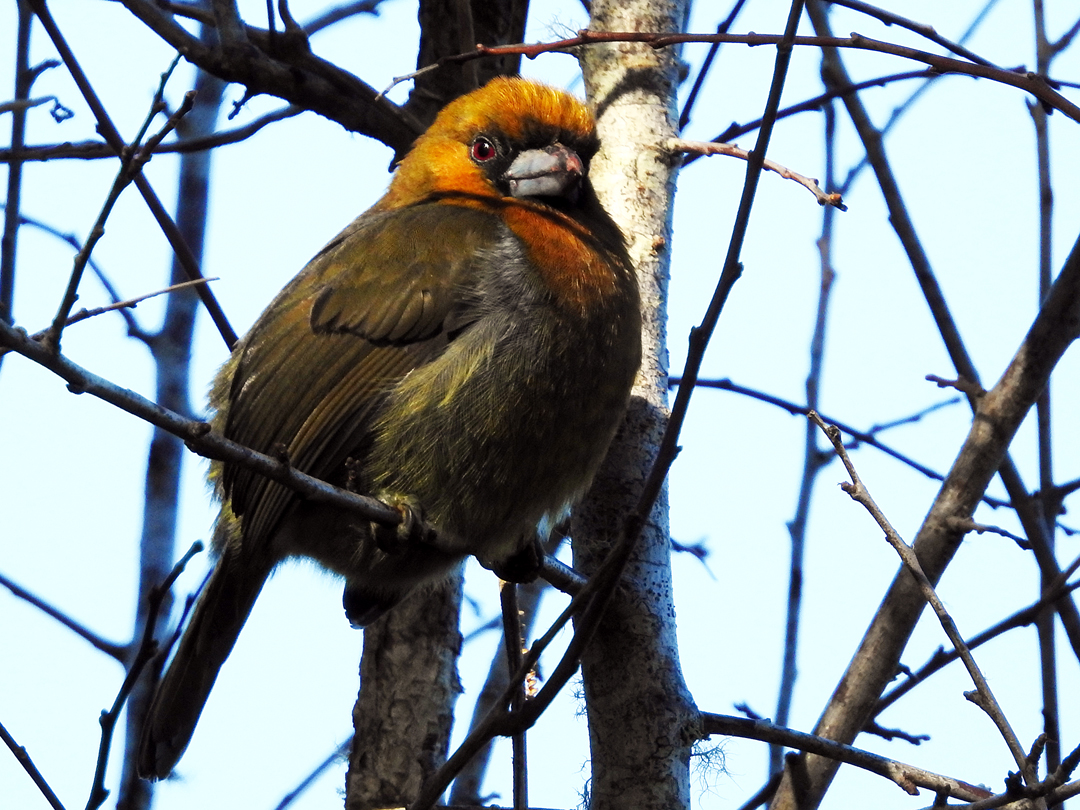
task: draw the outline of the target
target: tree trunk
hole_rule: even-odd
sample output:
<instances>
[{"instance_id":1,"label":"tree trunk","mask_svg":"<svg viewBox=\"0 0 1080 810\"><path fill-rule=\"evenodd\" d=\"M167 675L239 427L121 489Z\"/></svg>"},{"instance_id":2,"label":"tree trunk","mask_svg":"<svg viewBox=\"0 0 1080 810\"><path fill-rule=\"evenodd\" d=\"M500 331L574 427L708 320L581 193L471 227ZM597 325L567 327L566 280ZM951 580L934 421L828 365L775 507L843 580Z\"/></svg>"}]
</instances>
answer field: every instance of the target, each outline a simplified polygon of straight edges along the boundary
<instances>
[{"instance_id":1,"label":"tree trunk","mask_svg":"<svg viewBox=\"0 0 1080 810\"><path fill-rule=\"evenodd\" d=\"M581 59L589 99L597 115L603 148L589 169L601 201L624 231L640 282L644 314L643 361L628 417L586 501L575 510L573 528L574 564L583 574L592 573L617 537L625 516L635 506L667 421L667 357L665 333L671 218L676 171L661 146L673 133L679 65L671 48L659 51L629 42L584 48ZM681 675L675 632L666 490L658 500L600 627L583 656L582 671L589 723L592 763L591 810L622 808L669 810L689 807L689 762L692 744L700 737L698 713ZM591 28L595 30L680 31L683 27L688 6L681 2L593 0Z\"/></svg>"},{"instance_id":2,"label":"tree trunk","mask_svg":"<svg viewBox=\"0 0 1080 810\"><path fill-rule=\"evenodd\" d=\"M435 591L415 593L364 631L364 651L361 668L361 688L354 710L354 737L346 786L346 810L407 806L415 799L424 780L445 761L456 699L461 690L456 665L461 646L459 623L462 591L460 577L454 577Z\"/></svg>"}]
</instances>

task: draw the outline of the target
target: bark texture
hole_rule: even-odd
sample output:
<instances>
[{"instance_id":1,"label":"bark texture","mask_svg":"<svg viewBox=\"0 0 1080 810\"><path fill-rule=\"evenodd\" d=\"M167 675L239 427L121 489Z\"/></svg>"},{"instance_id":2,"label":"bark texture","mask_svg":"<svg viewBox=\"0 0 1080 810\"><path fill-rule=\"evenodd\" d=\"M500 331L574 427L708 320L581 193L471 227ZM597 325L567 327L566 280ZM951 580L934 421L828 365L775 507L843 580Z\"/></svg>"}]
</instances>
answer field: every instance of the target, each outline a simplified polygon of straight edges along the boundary
<instances>
[{"instance_id":1,"label":"bark texture","mask_svg":"<svg viewBox=\"0 0 1080 810\"><path fill-rule=\"evenodd\" d=\"M456 699L461 690L456 665L462 641L458 628L462 590L460 577L454 577L438 590L414 594L364 631L364 652L361 669L361 688L354 710L354 738L347 779L346 810L407 806L418 795L421 784L445 761Z\"/></svg>"},{"instance_id":2,"label":"bark texture","mask_svg":"<svg viewBox=\"0 0 1080 810\"><path fill-rule=\"evenodd\" d=\"M644 314L643 360L628 417L586 501L574 511L574 564L584 575L593 572L621 530L625 517L636 504L667 422L667 359L665 323L672 207L677 169L660 145L673 135L679 63L673 50L656 51L630 42L585 48L580 55L589 98L598 119L603 151L593 161L589 174L604 204L623 230L639 276ZM591 810L632 807L641 810L689 807L689 761L692 745L700 736L700 717L681 675L675 630L666 490L657 502L633 556L598 631L583 655L582 670L589 723L592 766ZM683 2L600 0L592 3L592 30L680 31L688 9Z\"/></svg>"}]
</instances>

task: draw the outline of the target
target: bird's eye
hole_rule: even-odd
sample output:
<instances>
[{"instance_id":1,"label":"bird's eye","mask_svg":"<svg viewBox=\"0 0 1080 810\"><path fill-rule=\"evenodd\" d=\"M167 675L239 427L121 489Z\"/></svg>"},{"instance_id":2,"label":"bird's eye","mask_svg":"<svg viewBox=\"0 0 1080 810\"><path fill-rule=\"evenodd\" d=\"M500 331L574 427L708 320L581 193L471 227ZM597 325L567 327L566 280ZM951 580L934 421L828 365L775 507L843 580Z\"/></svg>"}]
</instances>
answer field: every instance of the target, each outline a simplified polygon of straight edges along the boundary
<instances>
[{"instance_id":1,"label":"bird's eye","mask_svg":"<svg viewBox=\"0 0 1080 810\"><path fill-rule=\"evenodd\" d=\"M497 151L495 146L490 140L482 136L478 136L472 143L470 153L473 160L480 163L487 162L493 159L497 156Z\"/></svg>"}]
</instances>

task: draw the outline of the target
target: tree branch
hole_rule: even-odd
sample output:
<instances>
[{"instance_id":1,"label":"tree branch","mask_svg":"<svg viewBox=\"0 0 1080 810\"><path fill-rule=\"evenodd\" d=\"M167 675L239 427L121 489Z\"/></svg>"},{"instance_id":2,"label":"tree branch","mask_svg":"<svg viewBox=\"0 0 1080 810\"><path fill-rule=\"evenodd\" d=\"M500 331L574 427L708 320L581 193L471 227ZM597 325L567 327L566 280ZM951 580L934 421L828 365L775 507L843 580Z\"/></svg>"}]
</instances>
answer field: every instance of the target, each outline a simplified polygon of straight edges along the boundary
<instances>
[{"instance_id":1,"label":"tree branch","mask_svg":"<svg viewBox=\"0 0 1080 810\"><path fill-rule=\"evenodd\" d=\"M71 75L95 117L99 131L117 155L121 155L125 145L123 140L48 10L44 0L28 0L61 56ZM179 231L144 175L138 174L134 181L156 221L168 240L190 280L203 278L198 263ZM237 343L237 337L213 294L204 284L198 287L200 298L229 348ZM184 31L185 38L190 36Z\"/></svg>"},{"instance_id":2,"label":"tree branch","mask_svg":"<svg viewBox=\"0 0 1080 810\"><path fill-rule=\"evenodd\" d=\"M400 156L424 128L409 114L352 74L318 57L312 52L306 36L302 31L273 34L266 30L243 25L230 4L223 10L215 6L215 14L223 40L218 47L201 43L173 20L169 14L148 0L121 0L128 10L195 65L227 81L244 84L249 95L270 94L336 121L348 129L374 138L391 147ZM221 29L223 19L228 30Z\"/></svg>"},{"instance_id":3,"label":"tree branch","mask_svg":"<svg viewBox=\"0 0 1080 810\"><path fill-rule=\"evenodd\" d=\"M811 753L866 770L891 780L911 795L918 795L920 787L971 801L988 798L994 795L989 791L962 781L927 771L825 738L779 726L763 719L751 719L703 712L704 730L709 734L718 734L762 741Z\"/></svg>"},{"instance_id":4,"label":"tree branch","mask_svg":"<svg viewBox=\"0 0 1080 810\"><path fill-rule=\"evenodd\" d=\"M128 650L127 645L112 642L97 634L62 611L17 584L0 573L0 585L6 588L15 596L34 606L89 643L95 648L121 663L125 661Z\"/></svg>"},{"instance_id":5,"label":"tree branch","mask_svg":"<svg viewBox=\"0 0 1080 810\"><path fill-rule=\"evenodd\" d=\"M252 450L212 432L209 423L187 418L161 407L130 390L121 388L72 362L61 354L55 354L27 336L23 330L0 322L0 344L47 368L68 382L71 393L88 393L183 439L191 450L205 457L243 466L286 486L314 501L333 505L356 513L387 526L397 526L402 520L400 513L375 499L361 496L333 486L297 470L285 462Z\"/></svg>"},{"instance_id":6,"label":"tree branch","mask_svg":"<svg viewBox=\"0 0 1080 810\"><path fill-rule=\"evenodd\" d=\"M940 599L911 547L904 541L869 493L844 447L839 429L826 424L814 411L808 417L825 433L848 472L850 483L841 483L841 488L854 500L863 506L883 531L888 541L900 557L905 567L914 577L922 595L937 616L941 625L963 662L976 688L976 694L965 693L966 697L984 710L998 728L1029 786L1038 781L1032 766L1012 727L949 613Z\"/></svg>"}]
</instances>

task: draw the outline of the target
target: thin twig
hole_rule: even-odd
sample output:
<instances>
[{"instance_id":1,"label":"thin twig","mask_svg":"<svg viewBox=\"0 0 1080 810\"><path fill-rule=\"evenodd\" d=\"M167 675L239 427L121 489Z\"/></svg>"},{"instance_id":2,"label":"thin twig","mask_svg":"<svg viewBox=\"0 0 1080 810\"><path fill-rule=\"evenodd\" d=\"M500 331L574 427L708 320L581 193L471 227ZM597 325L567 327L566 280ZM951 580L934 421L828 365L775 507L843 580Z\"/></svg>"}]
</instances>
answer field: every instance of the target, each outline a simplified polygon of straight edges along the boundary
<instances>
[{"instance_id":1,"label":"thin twig","mask_svg":"<svg viewBox=\"0 0 1080 810\"><path fill-rule=\"evenodd\" d=\"M135 308L140 303L149 299L191 287L219 280L216 276L183 282L149 293L122 301L116 301L109 305L88 310L84 308L69 316L64 323L64 328L96 316L110 312ZM29 339L39 342L44 341L50 333L50 328L29 335ZM0 358L12 349L0 347ZM130 320L129 331L131 331Z\"/></svg>"},{"instance_id":2,"label":"thin twig","mask_svg":"<svg viewBox=\"0 0 1080 810\"><path fill-rule=\"evenodd\" d=\"M689 123L691 113L706 78L718 54L721 42L712 43L693 84L679 118L678 131L683 131ZM716 33L723 34L728 32L745 4L746 0L736 0L727 17L717 26Z\"/></svg>"},{"instance_id":3,"label":"thin twig","mask_svg":"<svg viewBox=\"0 0 1080 810\"><path fill-rule=\"evenodd\" d=\"M477 697L469 727L470 732L480 724L505 692L510 679L517 671L509 671L502 649L496 649L490 663L484 684ZM479 793L493 746L489 741L455 779L450 795L450 805L482 804L483 800ZM526 639L531 638L533 626L537 621L541 599L548 590L546 583L539 579L517 588L519 609L521 616L521 638ZM491 630L502 629L502 619L499 615L468 633L463 640L463 647L482 633ZM564 538L556 535L549 538L544 544L546 557L553 555ZM529 680L523 684L528 691Z\"/></svg>"},{"instance_id":4,"label":"thin twig","mask_svg":"<svg viewBox=\"0 0 1080 810\"><path fill-rule=\"evenodd\" d=\"M934 480L941 481L945 479L943 475L898 451L877 439L873 432L859 430L848 424L830 417L822 416L829 422L839 427L854 439L856 443L863 443L875 448L926 476ZM778 407L793 415L807 416L810 408L748 387L733 383L730 379L700 379L695 382L698 387L708 388L726 391L749 397ZM1010 502L983 495L982 501L995 508L1011 506ZM681 377L671 377L668 382L672 386L681 386L683 382Z\"/></svg>"},{"instance_id":5,"label":"thin twig","mask_svg":"<svg viewBox=\"0 0 1080 810\"><path fill-rule=\"evenodd\" d=\"M896 25L911 31L945 48L951 52L976 64L991 67L997 67L994 63L939 35L931 25L917 22L901 16L890 11L873 6L860 0L827 0L830 4L849 8L875 18L887 25Z\"/></svg>"},{"instance_id":6,"label":"thin twig","mask_svg":"<svg viewBox=\"0 0 1080 810\"><path fill-rule=\"evenodd\" d=\"M777 115L777 121L804 112L818 112L832 99L859 92L861 90L876 87L883 87L892 83L914 79L936 77L941 75L929 69L888 74L850 85L844 88L834 88L816 96L780 110ZM756 130L761 125L761 120L757 119L744 124L734 123L713 139L713 142L728 142L740 136ZM691 155L687 158L684 165L691 163L700 156Z\"/></svg>"},{"instance_id":7,"label":"thin twig","mask_svg":"<svg viewBox=\"0 0 1080 810\"><path fill-rule=\"evenodd\" d=\"M926 734L912 734L903 730L887 728L880 725L875 721L871 721L864 729L865 733L871 734L879 737L887 741L891 741L895 739L901 739L913 745L919 745L923 742L931 739L930 735Z\"/></svg>"},{"instance_id":8,"label":"thin twig","mask_svg":"<svg viewBox=\"0 0 1080 810\"><path fill-rule=\"evenodd\" d=\"M754 810L770 801L778 788L783 777L783 772L772 775L769 779L754 795L738 808L738 810Z\"/></svg>"},{"instance_id":9,"label":"thin twig","mask_svg":"<svg viewBox=\"0 0 1080 810\"><path fill-rule=\"evenodd\" d=\"M4 102L0 102L0 114L18 111L23 111L52 102L57 102L55 95L35 98L20 99Z\"/></svg>"},{"instance_id":10,"label":"thin twig","mask_svg":"<svg viewBox=\"0 0 1080 810\"><path fill-rule=\"evenodd\" d=\"M112 642L95 633L62 611L17 584L4 575L0 573L0 585L6 588L15 596L32 605L64 626L89 643L96 649L108 655L121 663L125 662L128 651L127 645Z\"/></svg>"},{"instance_id":11,"label":"thin twig","mask_svg":"<svg viewBox=\"0 0 1080 810\"><path fill-rule=\"evenodd\" d=\"M290 105L264 115L243 126L214 133L203 137L178 140L157 145L153 151L154 155L192 153L241 142L253 136L267 125L299 115L306 110L294 105ZM76 143L43 144L21 148L18 152L0 149L0 164L17 158L24 161L48 161L60 159L90 160L116 157L114 150L104 141L85 141Z\"/></svg>"},{"instance_id":12,"label":"thin twig","mask_svg":"<svg viewBox=\"0 0 1080 810\"><path fill-rule=\"evenodd\" d=\"M355 0L328 9L301 26L302 30L309 36L348 18L361 14L369 14L378 17L378 7L384 0Z\"/></svg>"},{"instance_id":13,"label":"thin twig","mask_svg":"<svg viewBox=\"0 0 1080 810\"><path fill-rule=\"evenodd\" d=\"M82 244L74 234L62 232L58 229L39 220L20 214L19 224L37 228L63 241L78 251L82 249ZM104 288L109 298L115 303L121 300L120 296L115 287L98 263L91 256L88 265ZM145 341L147 335L127 309L120 311L128 326L129 334Z\"/></svg>"},{"instance_id":14,"label":"thin twig","mask_svg":"<svg viewBox=\"0 0 1080 810\"><path fill-rule=\"evenodd\" d=\"M510 582L500 582L500 597L502 612L505 654L510 677L514 675L521 666L523 654L522 626L518 602L517 586ZM513 804L514 810L527 810L528 800L527 740L525 729L512 735ZM520 711L526 699L526 686L524 682L515 690L511 703L511 711Z\"/></svg>"},{"instance_id":15,"label":"thin twig","mask_svg":"<svg viewBox=\"0 0 1080 810\"><path fill-rule=\"evenodd\" d=\"M798 672L797 659L804 577L804 562L807 527L814 484L829 458L819 448L817 430L808 422L805 427L803 466L794 517L787 525L791 546L782 669L775 718L777 724L787 726ZM824 207L822 214L822 231L817 243L819 255L820 274L814 331L810 341L809 366L805 386L808 407L815 410L818 406L824 358L825 339L828 322L828 310L835 273L831 260L833 227L836 214L831 207ZM826 164L826 186L832 189L834 180L835 138L835 111L831 102L824 109ZM783 747L771 744L769 752L769 773L775 776L783 772Z\"/></svg>"},{"instance_id":16,"label":"thin twig","mask_svg":"<svg viewBox=\"0 0 1080 810\"><path fill-rule=\"evenodd\" d=\"M1066 757L1055 771L1043 780L1033 785L1009 785L1005 792L977 801L961 805L945 805L951 810L991 810L995 808L1007 806L1019 810L1026 810L1031 807L1030 800L1035 800L1039 806L1055 805L1067 799L1080 794L1080 781L1068 782L1070 776L1080 762L1080 745Z\"/></svg>"},{"instance_id":17,"label":"thin twig","mask_svg":"<svg viewBox=\"0 0 1080 810\"><path fill-rule=\"evenodd\" d=\"M913 108L917 100L939 79L945 74L933 73L928 72L927 79L902 102L893 109L881 130L881 136L886 136L909 110ZM973 36L999 0L987 0L959 39L961 46ZM840 190L846 192L852 185L857 177L869 163L868 157L864 155L860 161L850 169L844 182L840 184Z\"/></svg>"},{"instance_id":18,"label":"thin twig","mask_svg":"<svg viewBox=\"0 0 1080 810\"><path fill-rule=\"evenodd\" d=\"M820 205L828 205L843 211L848 210L839 193L827 193L819 187L816 179L806 177L787 168L769 159L765 159L762 164L762 168L776 173L785 178L796 182L810 190L814 195ZM748 160L751 153L736 146L724 143L693 141L674 138L667 142L666 147L672 152L692 153L705 155L718 154Z\"/></svg>"},{"instance_id":19,"label":"thin twig","mask_svg":"<svg viewBox=\"0 0 1080 810\"><path fill-rule=\"evenodd\" d=\"M926 416L940 409L954 405L961 401L959 397L953 397L929 405L912 414L893 420L881 423L876 423L869 428L868 432L872 435L901 426L920 422Z\"/></svg>"},{"instance_id":20,"label":"thin twig","mask_svg":"<svg viewBox=\"0 0 1080 810\"><path fill-rule=\"evenodd\" d=\"M970 800L984 799L992 795L990 791L953 778L931 772L821 737L783 727L763 719L753 719L708 713L702 713L704 729L707 734L719 734L767 742L811 753L858 767L884 777L894 782L910 795L918 795L920 787L937 792L948 791L950 796Z\"/></svg>"},{"instance_id":21,"label":"thin twig","mask_svg":"<svg viewBox=\"0 0 1080 810\"><path fill-rule=\"evenodd\" d=\"M88 310L84 308L69 317L65 322L65 327L72 325L96 316L121 309L134 308L141 302L170 293L219 280L218 277L205 277L168 286L159 290L104 306ZM30 336L33 340L41 340L45 337L47 329Z\"/></svg>"},{"instance_id":22,"label":"thin twig","mask_svg":"<svg viewBox=\"0 0 1080 810\"><path fill-rule=\"evenodd\" d=\"M982 524L976 522L969 518L965 519L953 517L950 521L950 526L958 531L967 532L974 532L978 534L990 533L1005 537L1014 541L1021 547L1026 549L1030 549L1030 544L1026 539L1004 529L1000 527Z\"/></svg>"},{"instance_id":23,"label":"thin twig","mask_svg":"<svg viewBox=\"0 0 1080 810\"><path fill-rule=\"evenodd\" d=\"M1050 141L1048 112L1042 105L1030 103L1026 106L1034 124L1038 188L1039 238L1037 275L1039 301L1044 300L1052 283L1052 254L1054 205L1051 175ZM1047 742L1045 748L1047 771L1053 771L1060 765L1061 756L1055 616L1047 611L1036 619L1039 655L1043 726ZM1048 384L1036 403L1036 443L1038 454L1039 491L1037 495L1048 549L1053 555L1055 543L1055 522L1061 506L1054 498L1053 427L1051 390ZM1047 34L1044 3L1036 2L1032 4L1037 74L1048 75L1057 52L1053 50ZM1051 571L1040 570L1043 588L1047 587L1052 578Z\"/></svg>"},{"instance_id":24,"label":"thin twig","mask_svg":"<svg viewBox=\"0 0 1080 810\"><path fill-rule=\"evenodd\" d=\"M94 779L87 805L87 810L94 810L106 801L110 792L104 786L105 773L115 724L131 691L145 666L157 652L157 645L154 635L162 601L192 558L203 550L203 543L196 541L174 567L169 575L151 595L147 620L142 638L125 678L110 709L103 712L99 720L102 730Z\"/></svg>"},{"instance_id":25,"label":"thin twig","mask_svg":"<svg viewBox=\"0 0 1080 810\"><path fill-rule=\"evenodd\" d=\"M152 158L152 148L177 126L181 119L191 110L194 100L194 92L185 93L184 101L156 135L147 143L148 151L142 148L141 141L152 120L164 109L163 95L166 84L180 60L179 53L166 72L162 74L161 81L141 130L135 141L125 148L121 156L121 165L107 198L85 243L74 259L73 268L65 294L53 322L43 343L54 351L59 351L62 332L77 298L77 291L84 271L92 251L105 232L105 224L122 192L141 172L143 166Z\"/></svg>"},{"instance_id":26,"label":"thin twig","mask_svg":"<svg viewBox=\"0 0 1080 810\"><path fill-rule=\"evenodd\" d=\"M1069 495L1074 493L1080 490L1080 477L1064 484L1060 484L1055 487L1055 496L1058 500L1062 500Z\"/></svg>"},{"instance_id":27,"label":"thin twig","mask_svg":"<svg viewBox=\"0 0 1080 810\"><path fill-rule=\"evenodd\" d=\"M4 742L28 775L54 810L65 810L64 806L56 795L47 781L37 768L25 748L19 744L0 722L0 737Z\"/></svg>"},{"instance_id":28,"label":"thin twig","mask_svg":"<svg viewBox=\"0 0 1080 810\"><path fill-rule=\"evenodd\" d=\"M75 393L88 393L183 439L190 450L206 457L242 466L284 485L314 501L336 505L388 526L398 525L402 519L400 513L377 500L352 493L300 472L284 461L252 450L211 431L209 423L188 418L163 408L130 390L122 388L72 362L61 354L55 354L27 336L25 331L0 322L0 344L49 369L69 383L69 390Z\"/></svg>"},{"instance_id":29,"label":"thin twig","mask_svg":"<svg viewBox=\"0 0 1080 810\"><path fill-rule=\"evenodd\" d=\"M1063 574L1063 578L1058 586L1048 590L1035 602L969 639L965 642L969 649L975 649L1012 629L1032 624L1043 610L1063 596L1080 588L1080 581L1065 584L1065 579L1074 572L1080 563L1080 557ZM874 716L878 715L906 694L959 657L958 653L955 649L947 652L940 646L926 663L916 671L912 673L899 685L881 697L874 710Z\"/></svg>"},{"instance_id":30,"label":"thin twig","mask_svg":"<svg viewBox=\"0 0 1080 810\"><path fill-rule=\"evenodd\" d=\"M17 264L17 242L22 189L22 161L16 160L9 166L7 180L4 225L0 241L0 321L13 322L13 302ZM29 59L32 16L27 4L15 3L18 17L16 40L15 65L15 80L11 136L10 142L12 149L20 148L25 140L26 124L26 107L18 105L28 100L35 75L29 68Z\"/></svg>"},{"instance_id":31,"label":"thin twig","mask_svg":"<svg viewBox=\"0 0 1080 810\"><path fill-rule=\"evenodd\" d=\"M936 614L943 629L962 659L976 688L976 692L965 693L966 697L984 710L998 728L1029 786L1039 781L1017 737L959 631L923 569L913 549L901 538L865 487L844 447L840 430L825 423L813 410L809 416L832 443L850 478L850 483L840 484L843 490L870 513L917 582L924 597Z\"/></svg>"},{"instance_id":32,"label":"thin twig","mask_svg":"<svg viewBox=\"0 0 1080 810\"><path fill-rule=\"evenodd\" d=\"M880 132L874 126L868 112L857 95L844 96L845 106L862 142L888 208L889 220L902 244L958 376L981 390L979 374L965 346L928 257L920 241L884 148ZM995 466L1019 518L1041 571L1050 579L1060 572L1040 510L1032 499L1012 458L1006 450L1004 459ZM851 81L837 49L824 48L822 74L827 87L839 88L851 85ZM1056 607L1075 654L1080 658L1080 611L1070 598L1062 598ZM823 8L813 4L808 8L816 33L832 36ZM973 411L977 406L977 398L969 393L968 399Z\"/></svg>"},{"instance_id":33,"label":"thin twig","mask_svg":"<svg viewBox=\"0 0 1080 810\"><path fill-rule=\"evenodd\" d=\"M44 0L26 0L34 10L96 119L98 130L118 155L122 153L125 143L97 95L51 15ZM144 175L140 173L135 178L134 182L189 278L194 279L203 277L193 253L182 237L176 225ZM238 339L213 293L204 285L197 288L203 304L229 349L234 346Z\"/></svg>"},{"instance_id":34,"label":"thin twig","mask_svg":"<svg viewBox=\"0 0 1080 810\"><path fill-rule=\"evenodd\" d=\"M275 810L285 810L297 799L329 768L337 761L348 754L352 744L352 736L350 735L321 763L298 784L295 788L285 795L275 808Z\"/></svg>"},{"instance_id":35,"label":"thin twig","mask_svg":"<svg viewBox=\"0 0 1080 810\"><path fill-rule=\"evenodd\" d=\"M776 34L667 34L652 32L609 32L584 29L574 37L553 42L496 46L477 45L477 50L441 59L438 64L451 64L494 55L522 55L532 59L543 53L570 52L575 48L602 42L641 42L655 48L691 43L734 43L752 46L777 45L788 41L795 47L836 48L862 50L887 54L927 64L940 73L954 73L989 79L1024 91L1080 123L1080 107L1055 91L1046 79L1019 69L1004 69L951 58L871 38L855 33L848 37L822 36L798 36L791 40Z\"/></svg>"},{"instance_id":36,"label":"thin twig","mask_svg":"<svg viewBox=\"0 0 1080 810\"><path fill-rule=\"evenodd\" d=\"M1072 41L1080 31L1080 18L1079 17L1070 28L1056 41L1051 44L1051 48L1055 53L1060 52L1069 47Z\"/></svg>"}]
</instances>

